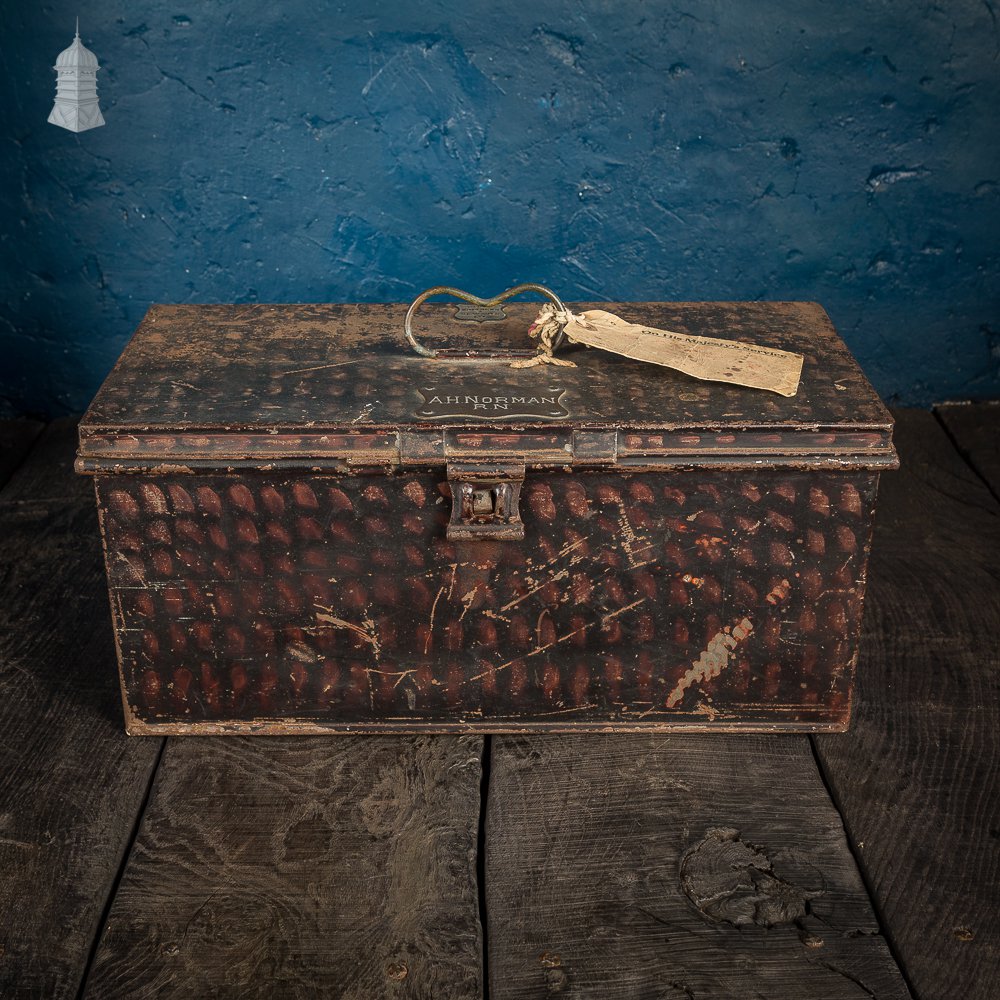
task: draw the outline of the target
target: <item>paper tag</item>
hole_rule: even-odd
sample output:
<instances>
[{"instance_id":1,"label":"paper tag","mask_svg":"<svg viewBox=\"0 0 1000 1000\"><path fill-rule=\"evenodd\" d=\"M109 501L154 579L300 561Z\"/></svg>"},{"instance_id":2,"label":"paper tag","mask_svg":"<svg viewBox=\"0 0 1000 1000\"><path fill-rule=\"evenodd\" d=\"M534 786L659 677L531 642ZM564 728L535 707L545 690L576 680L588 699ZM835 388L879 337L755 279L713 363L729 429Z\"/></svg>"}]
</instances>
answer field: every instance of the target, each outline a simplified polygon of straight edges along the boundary
<instances>
[{"instance_id":1,"label":"paper tag","mask_svg":"<svg viewBox=\"0 0 1000 1000\"><path fill-rule=\"evenodd\" d=\"M591 310L578 314L570 313L564 332L569 340L638 360L675 369L698 379L724 382L772 391L785 396L793 396L797 392L803 361L802 355L756 345L686 334L634 324L604 310Z\"/></svg>"}]
</instances>

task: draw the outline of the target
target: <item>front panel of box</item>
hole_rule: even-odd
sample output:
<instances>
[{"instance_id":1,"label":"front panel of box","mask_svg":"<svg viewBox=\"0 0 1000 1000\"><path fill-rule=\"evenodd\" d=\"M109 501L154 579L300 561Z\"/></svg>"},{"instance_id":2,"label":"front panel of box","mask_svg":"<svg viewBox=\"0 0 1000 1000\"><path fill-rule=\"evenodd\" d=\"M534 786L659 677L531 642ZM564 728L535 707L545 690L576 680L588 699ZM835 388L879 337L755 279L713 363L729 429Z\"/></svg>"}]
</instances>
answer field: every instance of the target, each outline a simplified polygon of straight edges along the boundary
<instances>
[{"instance_id":1,"label":"front panel of box","mask_svg":"<svg viewBox=\"0 0 1000 1000\"><path fill-rule=\"evenodd\" d=\"M867 472L766 471L528 472L519 499L524 540L446 540L452 501L443 469L388 475L311 475L289 472L160 476L100 475L96 479L129 727L132 732L288 731L637 728L794 729L842 728L847 723L877 475Z\"/></svg>"}]
</instances>

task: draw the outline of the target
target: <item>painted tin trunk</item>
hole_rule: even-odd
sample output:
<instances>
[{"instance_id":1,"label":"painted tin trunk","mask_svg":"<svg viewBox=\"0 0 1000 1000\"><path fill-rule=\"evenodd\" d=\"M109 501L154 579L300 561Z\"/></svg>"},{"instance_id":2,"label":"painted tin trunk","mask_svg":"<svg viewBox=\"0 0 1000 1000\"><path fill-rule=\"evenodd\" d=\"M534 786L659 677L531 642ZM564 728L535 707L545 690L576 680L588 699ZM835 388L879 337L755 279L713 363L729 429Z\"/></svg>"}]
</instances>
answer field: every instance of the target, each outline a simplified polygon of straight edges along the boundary
<instances>
[{"instance_id":1,"label":"painted tin trunk","mask_svg":"<svg viewBox=\"0 0 1000 1000\"><path fill-rule=\"evenodd\" d=\"M607 307L629 319L692 333L761 343L805 354L803 382L795 398L710 383L595 351L567 350L577 368L513 370L503 358L419 359L402 342L403 306L257 306L153 307L81 424L80 471L95 476L128 731L138 733L650 729L829 730L848 724L878 473L895 465L889 416L817 305L757 304L618 304ZM421 335L425 338L519 347L536 306L519 303L476 323L456 324L454 305L429 309Z\"/></svg>"}]
</instances>

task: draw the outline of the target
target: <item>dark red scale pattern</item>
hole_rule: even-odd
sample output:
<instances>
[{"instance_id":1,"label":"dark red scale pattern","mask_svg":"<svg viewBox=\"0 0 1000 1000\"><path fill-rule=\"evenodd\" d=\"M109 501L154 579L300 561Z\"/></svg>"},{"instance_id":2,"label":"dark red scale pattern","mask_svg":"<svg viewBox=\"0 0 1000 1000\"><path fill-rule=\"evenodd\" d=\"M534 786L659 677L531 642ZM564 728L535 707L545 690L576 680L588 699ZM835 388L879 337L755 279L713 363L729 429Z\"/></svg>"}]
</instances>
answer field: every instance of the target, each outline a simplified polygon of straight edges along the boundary
<instances>
[{"instance_id":1,"label":"dark red scale pattern","mask_svg":"<svg viewBox=\"0 0 1000 1000\"><path fill-rule=\"evenodd\" d=\"M529 474L522 493L523 542L449 542L444 538L451 502L444 476L431 472L386 476L299 476L262 473L171 477L100 476L97 481L127 700L144 721L219 721L263 718L358 722L656 722L678 719L765 724L842 718L848 701L858 633L876 478L869 473L707 472ZM682 681L703 652L746 619L752 628L713 677Z\"/></svg>"}]
</instances>

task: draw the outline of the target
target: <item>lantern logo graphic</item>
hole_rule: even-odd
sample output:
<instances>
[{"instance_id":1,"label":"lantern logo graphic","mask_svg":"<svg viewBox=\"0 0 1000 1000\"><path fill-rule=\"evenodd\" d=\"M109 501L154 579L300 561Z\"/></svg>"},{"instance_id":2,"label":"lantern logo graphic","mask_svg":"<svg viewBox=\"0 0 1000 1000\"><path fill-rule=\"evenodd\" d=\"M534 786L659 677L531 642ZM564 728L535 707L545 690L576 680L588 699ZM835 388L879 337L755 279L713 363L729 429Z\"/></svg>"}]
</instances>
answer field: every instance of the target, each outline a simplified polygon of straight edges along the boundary
<instances>
[{"instance_id":1,"label":"lantern logo graphic","mask_svg":"<svg viewBox=\"0 0 1000 1000\"><path fill-rule=\"evenodd\" d=\"M54 68L57 74L57 91L54 105L47 121L74 132L80 132L106 124L98 103L96 75L99 67L96 55L83 45L79 35L79 18L73 43L58 56Z\"/></svg>"}]
</instances>

